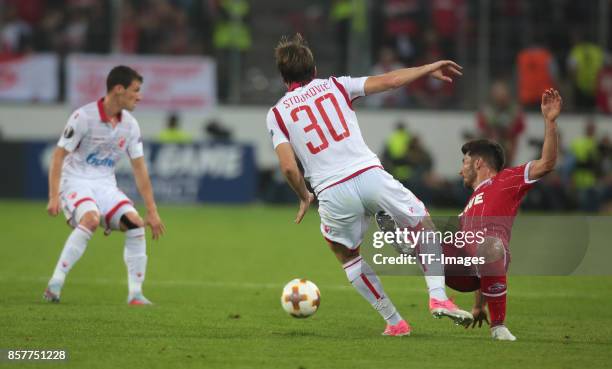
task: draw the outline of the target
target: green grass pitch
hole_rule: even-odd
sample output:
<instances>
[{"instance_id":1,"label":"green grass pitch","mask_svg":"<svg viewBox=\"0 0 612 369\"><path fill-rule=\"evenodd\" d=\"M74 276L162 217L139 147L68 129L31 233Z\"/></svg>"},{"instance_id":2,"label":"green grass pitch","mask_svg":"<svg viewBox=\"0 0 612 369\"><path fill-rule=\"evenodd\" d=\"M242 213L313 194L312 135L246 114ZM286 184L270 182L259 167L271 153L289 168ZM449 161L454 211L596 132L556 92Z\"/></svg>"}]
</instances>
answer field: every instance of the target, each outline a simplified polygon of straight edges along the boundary
<instances>
[{"instance_id":1,"label":"green grass pitch","mask_svg":"<svg viewBox=\"0 0 612 369\"><path fill-rule=\"evenodd\" d=\"M43 303L41 295L69 231L62 218L47 217L44 203L0 201L0 349L67 349L71 358L65 363L0 363L0 367L90 368L382 368L609 368L612 352L612 277L546 277L510 276L508 323L518 342L492 342L487 329L465 330L446 320L434 320L428 313L425 285L422 277L382 276L386 292L414 329L411 337L383 337L384 321L350 286L342 270L318 232L318 215L313 208L301 225L294 225L294 207L230 206L160 207L168 234L159 242L148 241L149 260L145 293L156 305L138 309L126 306L126 273L123 261L123 236L117 232L106 238L97 231L86 252L67 279L60 304ZM323 293L320 311L310 319L292 319L280 307L280 295L283 284L295 277L312 279ZM473 296L451 292L461 306L470 309Z\"/></svg>"}]
</instances>

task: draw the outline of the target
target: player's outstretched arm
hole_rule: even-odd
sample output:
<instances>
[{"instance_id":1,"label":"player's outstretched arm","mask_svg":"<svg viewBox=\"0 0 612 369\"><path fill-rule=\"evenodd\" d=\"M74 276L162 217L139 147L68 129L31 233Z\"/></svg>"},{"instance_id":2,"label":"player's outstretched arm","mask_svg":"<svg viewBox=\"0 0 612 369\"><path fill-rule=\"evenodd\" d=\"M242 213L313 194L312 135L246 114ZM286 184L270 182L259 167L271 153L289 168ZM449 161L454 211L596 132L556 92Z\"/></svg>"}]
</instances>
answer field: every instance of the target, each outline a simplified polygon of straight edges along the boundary
<instances>
[{"instance_id":1,"label":"player's outstretched arm","mask_svg":"<svg viewBox=\"0 0 612 369\"><path fill-rule=\"evenodd\" d=\"M298 197L300 201L299 209L295 221L296 223L300 223L308 210L310 205L314 200L314 195L308 191L303 176L298 167L294 152L290 144L285 142L278 145L275 150L279 160L281 171L289 184Z\"/></svg>"},{"instance_id":2,"label":"player's outstretched arm","mask_svg":"<svg viewBox=\"0 0 612 369\"><path fill-rule=\"evenodd\" d=\"M562 106L562 99L558 91L553 89L548 89L542 94L541 110L545 124L545 131L543 144L541 158L533 161L530 166L528 175L530 180L537 180L553 170L556 164L558 152L558 134L557 130L556 119L560 114Z\"/></svg>"},{"instance_id":3,"label":"player's outstretched arm","mask_svg":"<svg viewBox=\"0 0 612 369\"><path fill-rule=\"evenodd\" d=\"M56 216L59 214L60 206L59 192L61 173L63 162L69 152L65 149L61 147L57 147L54 151L52 157L49 170L49 201L47 207L48 214L52 216Z\"/></svg>"},{"instance_id":4,"label":"player's outstretched arm","mask_svg":"<svg viewBox=\"0 0 612 369\"><path fill-rule=\"evenodd\" d=\"M156 203L154 199L153 190L146 165L144 157L141 157L131 160L136 185L140 194L144 200L147 211L146 219L145 220L146 224L150 226L152 231L154 240L158 239L165 231L165 227L157 211Z\"/></svg>"},{"instance_id":5,"label":"player's outstretched arm","mask_svg":"<svg viewBox=\"0 0 612 369\"><path fill-rule=\"evenodd\" d=\"M453 81L452 76L462 76L461 66L450 60L443 60L417 67L400 69L386 73L381 75L368 77L365 83L364 90L366 95L369 95L403 87L420 78L428 75L442 81L452 83Z\"/></svg>"}]
</instances>

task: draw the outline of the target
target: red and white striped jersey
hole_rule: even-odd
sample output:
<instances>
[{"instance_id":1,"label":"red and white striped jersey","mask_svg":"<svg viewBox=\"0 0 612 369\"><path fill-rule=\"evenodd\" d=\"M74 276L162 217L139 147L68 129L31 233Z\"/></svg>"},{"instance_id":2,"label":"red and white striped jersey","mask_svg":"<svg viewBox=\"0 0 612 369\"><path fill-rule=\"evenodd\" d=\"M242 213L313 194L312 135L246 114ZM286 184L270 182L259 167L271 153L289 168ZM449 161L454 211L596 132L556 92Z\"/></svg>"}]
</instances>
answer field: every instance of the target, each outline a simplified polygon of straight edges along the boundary
<instances>
[{"instance_id":1,"label":"red and white striped jersey","mask_svg":"<svg viewBox=\"0 0 612 369\"><path fill-rule=\"evenodd\" d=\"M105 115L101 100L86 105L73 112L68 121L62 136L57 145L70 152L65 159L62 168L62 179L78 178L83 179L108 179L115 182L115 167L117 163L126 152L131 160L143 156L143 147L140 129L136 120L130 113L124 110L120 113L119 121L115 127L111 126L110 119Z\"/></svg>"},{"instance_id":2,"label":"red and white striped jersey","mask_svg":"<svg viewBox=\"0 0 612 369\"><path fill-rule=\"evenodd\" d=\"M368 147L364 141L360 130L355 112L352 107L352 100L365 95L364 87L367 77L356 78L346 77L331 77L327 79L315 79L307 84L290 90L269 111L267 117L267 126L275 148L282 143L289 142L305 170L304 176L310 183L317 194L328 187L368 168L381 166L379 159Z\"/></svg>"}]
</instances>

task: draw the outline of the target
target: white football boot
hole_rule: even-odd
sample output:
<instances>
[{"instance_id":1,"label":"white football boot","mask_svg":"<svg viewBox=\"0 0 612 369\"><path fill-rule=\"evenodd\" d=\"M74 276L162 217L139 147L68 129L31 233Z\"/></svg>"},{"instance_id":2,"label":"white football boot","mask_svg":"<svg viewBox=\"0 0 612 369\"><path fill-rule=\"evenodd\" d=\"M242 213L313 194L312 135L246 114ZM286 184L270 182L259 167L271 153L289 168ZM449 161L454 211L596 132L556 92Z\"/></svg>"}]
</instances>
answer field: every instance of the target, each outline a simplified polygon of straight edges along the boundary
<instances>
[{"instance_id":1,"label":"white football boot","mask_svg":"<svg viewBox=\"0 0 612 369\"><path fill-rule=\"evenodd\" d=\"M502 325L498 325L491 328L491 335L494 340L505 341L516 341L517 338L512 334L506 326Z\"/></svg>"}]
</instances>

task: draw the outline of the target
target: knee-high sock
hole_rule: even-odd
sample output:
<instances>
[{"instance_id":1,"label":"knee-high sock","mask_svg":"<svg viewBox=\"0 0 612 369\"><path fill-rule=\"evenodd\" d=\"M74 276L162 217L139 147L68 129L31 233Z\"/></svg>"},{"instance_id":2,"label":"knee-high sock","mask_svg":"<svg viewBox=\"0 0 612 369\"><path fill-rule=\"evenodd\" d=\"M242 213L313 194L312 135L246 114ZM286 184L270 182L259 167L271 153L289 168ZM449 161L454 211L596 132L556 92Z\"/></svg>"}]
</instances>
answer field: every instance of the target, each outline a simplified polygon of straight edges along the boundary
<instances>
[{"instance_id":1,"label":"knee-high sock","mask_svg":"<svg viewBox=\"0 0 612 369\"><path fill-rule=\"evenodd\" d=\"M486 299L491 320L491 327L504 324L506 312L507 281L507 278L504 274L503 276L481 276L481 292Z\"/></svg>"},{"instance_id":2,"label":"knee-high sock","mask_svg":"<svg viewBox=\"0 0 612 369\"><path fill-rule=\"evenodd\" d=\"M363 260L361 255L343 265L346 274L349 281L355 288L379 313L388 323L394 325L400 322L402 318L389 298L385 294L380 281L376 274L367 263Z\"/></svg>"},{"instance_id":3,"label":"knee-high sock","mask_svg":"<svg viewBox=\"0 0 612 369\"><path fill-rule=\"evenodd\" d=\"M49 284L54 284L63 285L67 274L83 254L92 235L92 232L80 224L72 231L65 244L50 281Z\"/></svg>"},{"instance_id":4,"label":"knee-high sock","mask_svg":"<svg viewBox=\"0 0 612 369\"><path fill-rule=\"evenodd\" d=\"M124 260L127 265L129 296L142 292L142 287L145 277L147 258L146 252L145 229L143 228L138 228L136 229L132 229L125 232L126 237L125 241L124 256Z\"/></svg>"},{"instance_id":5,"label":"knee-high sock","mask_svg":"<svg viewBox=\"0 0 612 369\"><path fill-rule=\"evenodd\" d=\"M445 291L445 280L444 267L441 263L441 259L442 249L440 241L433 234L425 233L424 239L418 241L416 248L418 261L424 274L430 298L434 298L441 301L449 299L448 298ZM413 231L418 231L418 227L417 229L413 229ZM421 230L422 233L427 231Z\"/></svg>"},{"instance_id":6,"label":"knee-high sock","mask_svg":"<svg viewBox=\"0 0 612 369\"><path fill-rule=\"evenodd\" d=\"M504 324L506 312L507 287L506 266L506 257L494 261L488 262L478 268L481 282L481 291L486 300L488 305L491 322L491 327Z\"/></svg>"}]
</instances>

